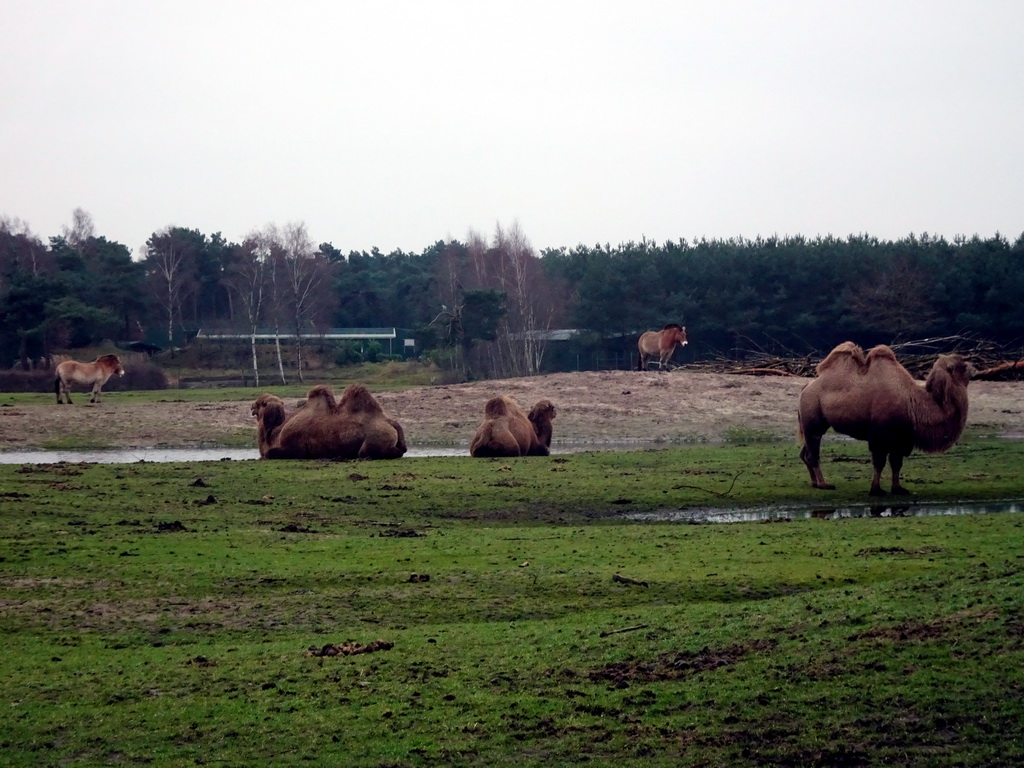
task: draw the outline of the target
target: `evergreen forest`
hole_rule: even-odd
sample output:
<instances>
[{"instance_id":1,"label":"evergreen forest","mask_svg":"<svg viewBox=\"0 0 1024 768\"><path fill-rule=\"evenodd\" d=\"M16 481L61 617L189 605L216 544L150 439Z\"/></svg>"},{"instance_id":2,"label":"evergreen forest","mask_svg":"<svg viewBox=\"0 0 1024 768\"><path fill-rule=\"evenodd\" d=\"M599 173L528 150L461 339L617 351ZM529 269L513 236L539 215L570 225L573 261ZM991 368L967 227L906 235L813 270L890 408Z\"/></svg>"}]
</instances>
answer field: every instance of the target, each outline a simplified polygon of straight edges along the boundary
<instances>
[{"instance_id":1,"label":"evergreen forest","mask_svg":"<svg viewBox=\"0 0 1024 768\"><path fill-rule=\"evenodd\" d=\"M1024 238L910 235L894 242L865 235L649 242L535 249L518 225L497 226L489 238L471 231L464 241L437 241L417 252L343 251L329 242L314 244L303 224L263 227L238 242L180 226L156 230L138 253L95 232L89 213L77 209L71 226L44 241L18 219L0 219L0 368L47 366L52 355L111 341L120 347L168 350L184 347L199 333L231 333L255 347L258 333L287 339L289 365L303 369L303 348L330 329L395 328L416 342L410 352L478 378L527 375L550 371L632 366L637 335L675 321L686 325L690 343L676 358L689 362L715 357L741 358L753 351L819 356L846 339L867 345L964 334L1008 347L1020 347L1024 334Z\"/></svg>"}]
</instances>

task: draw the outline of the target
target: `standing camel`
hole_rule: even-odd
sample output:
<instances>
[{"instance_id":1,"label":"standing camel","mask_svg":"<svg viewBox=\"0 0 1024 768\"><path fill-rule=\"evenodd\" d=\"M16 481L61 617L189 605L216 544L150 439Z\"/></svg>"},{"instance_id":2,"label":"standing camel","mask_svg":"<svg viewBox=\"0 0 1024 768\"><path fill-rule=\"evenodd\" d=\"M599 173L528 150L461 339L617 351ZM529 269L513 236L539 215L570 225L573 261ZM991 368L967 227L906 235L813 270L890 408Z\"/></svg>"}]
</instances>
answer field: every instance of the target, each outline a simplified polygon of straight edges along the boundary
<instances>
[{"instance_id":1,"label":"standing camel","mask_svg":"<svg viewBox=\"0 0 1024 768\"><path fill-rule=\"evenodd\" d=\"M915 447L929 453L944 452L959 439L965 426L968 410L967 385L976 371L961 355L953 354L939 356L922 385L898 361L889 346L877 346L866 354L854 342L844 342L836 347L817 367L817 377L806 385L800 393L798 409L799 436L804 443L799 455L808 469L813 488L834 489L824 478L820 465L820 441L830 427L855 439L868 441L874 472L870 489L870 495L884 495L880 482L887 460L893 472L891 489L894 494L909 494L899 481L903 462Z\"/></svg>"}]
</instances>

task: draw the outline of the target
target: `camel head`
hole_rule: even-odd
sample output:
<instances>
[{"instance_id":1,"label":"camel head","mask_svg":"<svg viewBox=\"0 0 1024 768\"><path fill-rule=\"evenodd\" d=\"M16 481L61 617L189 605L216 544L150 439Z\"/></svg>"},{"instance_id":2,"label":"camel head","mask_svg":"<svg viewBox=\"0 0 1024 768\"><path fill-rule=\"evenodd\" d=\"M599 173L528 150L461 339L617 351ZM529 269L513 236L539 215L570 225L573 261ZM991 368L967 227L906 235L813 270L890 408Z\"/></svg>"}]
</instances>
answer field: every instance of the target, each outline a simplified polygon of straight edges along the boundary
<instances>
[{"instance_id":1,"label":"camel head","mask_svg":"<svg viewBox=\"0 0 1024 768\"><path fill-rule=\"evenodd\" d=\"M550 400L542 399L535 404L528 415L529 420L540 443L546 448L550 448L553 430L552 426L552 422L556 415L556 409L554 405Z\"/></svg>"},{"instance_id":2,"label":"camel head","mask_svg":"<svg viewBox=\"0 0 1024 768\"><path fill-rule=\"evenodd\" d=\"M251 415L255 417L259 420L263 419L266 413L273 410L278 409L283 413L284 409L283 401L275 395L268 393L263 393L251 404Z\"/></svg>"},{"instance_id":3,"label":"camel head","mask_svg":"<svg viewBox=\"0 0 1024 768\"><path fill-rule=\"evenodd\" d=\"M528 417L535 426L541 423L550 424L557 414L555 405L549 400L543 399L535 404L529 413Z\"/></svg>"},{"instance_id":4,"label":"camel head","mask_svg":"<svg viewBox=\"0 0 1024 768\"><path fill-rule=\"evenodd\" d=\"M974 366L959 354L944 354L937 358L925 382L925 387L940 405L947 404L956 393L962 393L977 372Z\"/></svg>"}]
</instances>

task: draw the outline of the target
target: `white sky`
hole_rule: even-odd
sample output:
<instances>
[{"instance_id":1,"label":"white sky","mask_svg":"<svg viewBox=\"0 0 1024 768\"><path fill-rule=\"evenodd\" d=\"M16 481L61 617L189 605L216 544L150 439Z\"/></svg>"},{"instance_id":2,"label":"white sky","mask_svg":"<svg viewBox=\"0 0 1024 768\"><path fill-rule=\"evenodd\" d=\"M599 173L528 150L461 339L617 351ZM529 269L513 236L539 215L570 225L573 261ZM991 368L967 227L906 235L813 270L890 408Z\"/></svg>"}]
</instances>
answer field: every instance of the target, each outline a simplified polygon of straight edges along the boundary
<instances>
[{"instance_id":1,"label":"white sky","mask_svg":"<svg viewBox=\"0 0 1024 768\"><path fill-rule=\"evenodd\" d=\"M739 236L861 234L894 239L921 233L1017 237L1024 229L1024 7L1022 0L836 0L496 1L0 0L0 216L20 218L43 239L60 233L78 206L92 214L97 233L136 249L155 231L175 224L236 241L265 224L304 221L314 242L330 241L341 250L421 251L436 241L518 223L535 248Z\"/></svg>"}]
</instances>

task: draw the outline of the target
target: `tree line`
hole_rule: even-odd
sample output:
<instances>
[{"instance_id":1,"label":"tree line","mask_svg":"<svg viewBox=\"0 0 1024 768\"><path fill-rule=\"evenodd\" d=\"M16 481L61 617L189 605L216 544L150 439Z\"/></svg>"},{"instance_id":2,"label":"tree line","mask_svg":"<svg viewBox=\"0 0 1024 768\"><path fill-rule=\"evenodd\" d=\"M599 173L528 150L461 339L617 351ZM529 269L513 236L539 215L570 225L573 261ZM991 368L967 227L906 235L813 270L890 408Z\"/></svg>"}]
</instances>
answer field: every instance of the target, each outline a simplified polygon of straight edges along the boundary
<instances>
[{"instance_id":1,"label":"tree line","mask_svg":"<svg viewBox=\"0 0 1024 768\"><path fill-rule=\"evenodd\" d=\"M1001 235L946 238L923 235L888 241L864 235L650 242L534 249L518 224L496 227L489 237L471 231L463 241L439 241L418 252L342 251L329 242L314 244L302 223L256 228L238 243L179 226L155 231L135 258L127 247L96 234L90 215L78 208L70 225L44 242L18 220L0 219L0 362L27 367L56 353L111 340L171 348L186 344L199 329L232 333L247 337L256 377L258 336L269 333L276 363L273 378L303 377L306 345L328 328L397 327L416 338L418 350L470 377L520 376L551 370L596 367L612 353L623 367L639 333L676 321L688 326L688 359L766 349L816 355L849 338L865 345L938 335L970 334L1011 346L1024 338L1024 234L1012 242ZM555 329L574 330L557 337Z\"/></svg>"}]
</instances>

